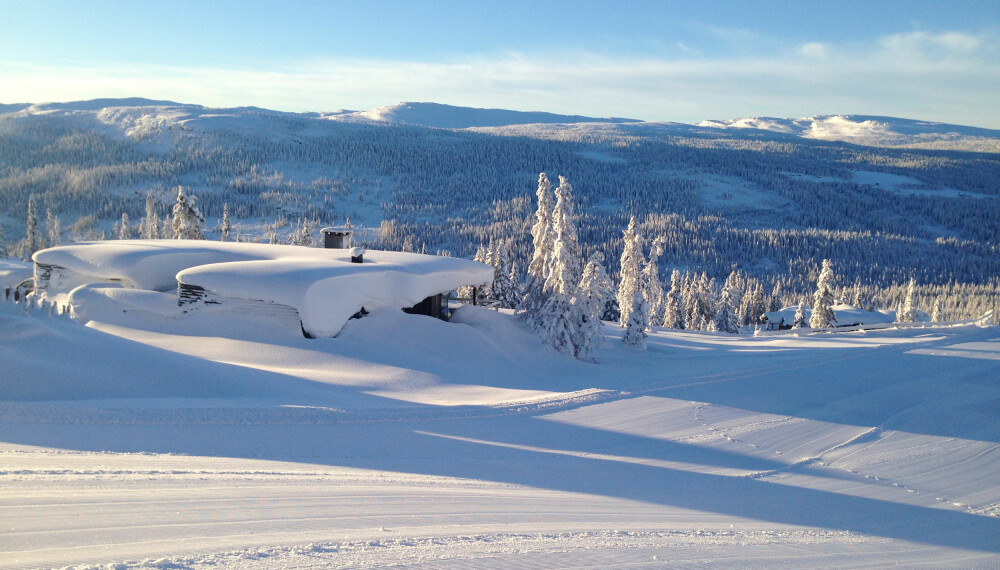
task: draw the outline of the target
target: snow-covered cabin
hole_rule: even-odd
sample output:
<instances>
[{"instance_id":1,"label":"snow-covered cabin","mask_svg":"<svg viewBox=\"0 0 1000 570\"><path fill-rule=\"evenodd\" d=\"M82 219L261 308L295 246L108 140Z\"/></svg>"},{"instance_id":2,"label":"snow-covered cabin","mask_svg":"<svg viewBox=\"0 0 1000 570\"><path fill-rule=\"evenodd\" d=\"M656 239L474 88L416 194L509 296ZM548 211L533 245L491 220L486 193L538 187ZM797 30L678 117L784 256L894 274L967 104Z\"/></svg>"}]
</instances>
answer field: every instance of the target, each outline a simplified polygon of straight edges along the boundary
<instances>
[{"instance_id":1,"label":"snow-covered cabin","mask_svg":"<svg viewBox=\"0 0 1000 570\"><path fill-rule=\"evenodd\" d=\"M178 293L178 303L183 306L199 303L237 303L244 307L263 309L288 308L298 316L304 335L314 337L335 336L351 317L363 311L392 308L428 313L440 310L440 296L462 286L473 286L492 282L494 270L491 266L470 260L409 253L379 251L353 252L360 262L352 262L352 249L321 249L298 246L217 242L198 240L122 240L116 241L84 242L42 250L34 254L36 290L51 297L66 295L81 284L114 283L126 288Z\"/></svg>"},{"instance_id":2,"label":"snow-covered cabin","mask_svg":"<svg viewBox=\"0 0 1000 570\"><path fill-rule=\"evenodd\" d=\"M833 305L832 309L837 320L836 326L842 327L893 323L895 319L895 311L866 311L841 302ZM798 309L797 304L779 310L766 313L760 317L765 326L765 330L783 330L792 328L795 320L795 315ZM813 311L807 305L804 309L804 315L807 325Z\"/></svg>"}]
</instances>

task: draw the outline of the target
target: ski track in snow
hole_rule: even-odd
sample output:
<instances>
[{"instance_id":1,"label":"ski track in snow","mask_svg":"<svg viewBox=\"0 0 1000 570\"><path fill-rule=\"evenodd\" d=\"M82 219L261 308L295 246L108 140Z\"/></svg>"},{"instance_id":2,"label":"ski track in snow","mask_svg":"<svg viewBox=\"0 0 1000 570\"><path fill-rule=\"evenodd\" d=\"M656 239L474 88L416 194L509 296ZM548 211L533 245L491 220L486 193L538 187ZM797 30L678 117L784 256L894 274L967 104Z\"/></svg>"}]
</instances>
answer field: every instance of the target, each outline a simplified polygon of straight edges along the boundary
<instances>
[{"instance_id":1,"label":"ski track in snow","mask_svg":"<svg viewBox=\"0 0 1000 570\"><path fill-rule=\"evenodd\" d=\"M601 365L584 365L536 350L498 315L472 313L456 328L423 330L423 321L399 317L361 322L335 343L277 344L328 351L315 361L359 367L388 391L409 360L422 379L375 401L332 384L289 389L298 374L257 378L258 397L149 397L0 401L0 568L367 568L513 568L714 566L865 567L899 564L910 567L1000 566L1000 491L1000 440L994 408L1000 397L996 328L965 327L763 338L654 331L643 359L613 343L601 352ZM500 326L518 356L512 360L497 358L470 341L468 354L530 374L508 385L503 371L482 373L475 361L420 360L431 341L418 341L403 354L381 360L366 330L382 332L387 325L416 339L444 332L460 352L463 335ZM109 335L68 322L23 316L0 307L0 351L15 330L29 330L42 342L74 343L80 338L118 350L150 336L120 323ZM482 390L491 400L478 405L426 405L430 393L479 383L508 391ZM185 330L156 355L182 355L200 340ZM336 360L340 346L349 347L353 358ZM124 374L155 373L127 365ZM349 369L323 372L333 381ZM236 352L219 360L246 358Z\"/></svg>"}]
</instances>

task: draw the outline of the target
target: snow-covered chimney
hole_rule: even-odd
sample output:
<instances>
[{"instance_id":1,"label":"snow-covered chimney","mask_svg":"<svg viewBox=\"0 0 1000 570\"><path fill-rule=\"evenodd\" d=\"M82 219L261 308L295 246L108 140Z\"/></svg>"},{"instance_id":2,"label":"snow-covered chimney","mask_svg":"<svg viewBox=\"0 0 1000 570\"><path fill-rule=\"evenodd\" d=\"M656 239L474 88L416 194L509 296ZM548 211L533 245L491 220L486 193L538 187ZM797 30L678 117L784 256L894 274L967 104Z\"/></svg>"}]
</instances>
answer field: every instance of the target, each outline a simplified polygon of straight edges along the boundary
<instances>
[{"instance_id":1,"label":"snow-covered chimney","mask_svg":"<svg viewBox=\"0 0 1000 570\"><path fill-rule=\"evenodd\" d=\"M353 263L363 263L363 256L365 251L365 247L358 246L350 249L351 261Z\"/></svg>"}]
</instances>

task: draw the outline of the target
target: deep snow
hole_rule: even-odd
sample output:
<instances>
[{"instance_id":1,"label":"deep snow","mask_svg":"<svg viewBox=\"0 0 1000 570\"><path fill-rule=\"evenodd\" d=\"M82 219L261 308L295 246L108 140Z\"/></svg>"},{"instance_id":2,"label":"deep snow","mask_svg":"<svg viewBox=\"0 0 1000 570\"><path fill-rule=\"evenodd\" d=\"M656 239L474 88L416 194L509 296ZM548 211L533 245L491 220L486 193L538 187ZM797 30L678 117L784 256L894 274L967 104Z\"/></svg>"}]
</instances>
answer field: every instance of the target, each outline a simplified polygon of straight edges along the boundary
<instances>
[{"instance_id":1,"label":"deep snow","mask_svg":"<svg viewBox=\"0 0 1000 570\"><path fill-rule=\"evenodd\" d=\"M408 567L645 567L708 563L714 566L867 567L893 564L933 567L997 566L1000 558L1000 330L973 326L754 337L656 330L645 353L634 353L617 340L620 328L606 325L609 342L592 366L540 348L536 339L507 315L467 306L457 311L453 324L385 309L348 324L337 338L308 340L278 315L248 315L211 307L180 317L125 309L112 297L91 308L89 326L10 303L0 304L0 460L0 567L48 567L119 563L151 567L364 567L398 564Z\"/></svg>"}]
</instances>

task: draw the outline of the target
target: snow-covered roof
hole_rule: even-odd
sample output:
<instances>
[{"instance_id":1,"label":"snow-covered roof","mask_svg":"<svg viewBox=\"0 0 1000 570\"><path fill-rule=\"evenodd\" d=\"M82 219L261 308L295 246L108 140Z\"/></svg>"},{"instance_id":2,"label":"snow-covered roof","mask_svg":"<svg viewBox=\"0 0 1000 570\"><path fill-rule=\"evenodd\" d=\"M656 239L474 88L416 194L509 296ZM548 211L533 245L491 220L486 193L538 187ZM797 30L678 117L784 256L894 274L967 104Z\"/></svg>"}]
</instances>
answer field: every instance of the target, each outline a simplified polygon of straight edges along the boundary
<instances>
[{"instance_id":1,"label":"snow-covered roof","mask_svg":"<svg viewBox=\"0 0 1000 570\"><path fill-rule=\"evenodd\" d=\"M314 336L332 336L338 333L346 321L363 307L369 311L386 307L401 308L411 306L430 296L464 286L493 282L492 266L470 260L399 252L365 251L363 263L351 263L350 250L309 248L300 246L214 242L199 240L121 240L117 241L85 242L38 251L33 257L36 263L61 267L100 280L116 280L129 287L165 291L176 287L178 283L196 286L221 296L274 302L297 308L305 330Z\"/></svg>"},{"instance_id":2,"label":"snow-covered roof","mask_svg":"<svg viewBox=\"0 0 1000 570\"><path fill-rule=\"evenodd\" d=\"M868 325L890 323L895 322L895 311L868 311L843 303L839 303L832 306L838 325L843 326L859 324L864 324ZM779 310L766 313L762 316L767 323L779 323L783 320L786 325L790 325L794 323L798 305L792 305ZM811 315L811 307L806 306L803 311L807 322Z\"/></svg>"}]
</instances>

